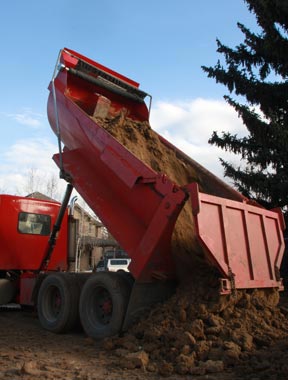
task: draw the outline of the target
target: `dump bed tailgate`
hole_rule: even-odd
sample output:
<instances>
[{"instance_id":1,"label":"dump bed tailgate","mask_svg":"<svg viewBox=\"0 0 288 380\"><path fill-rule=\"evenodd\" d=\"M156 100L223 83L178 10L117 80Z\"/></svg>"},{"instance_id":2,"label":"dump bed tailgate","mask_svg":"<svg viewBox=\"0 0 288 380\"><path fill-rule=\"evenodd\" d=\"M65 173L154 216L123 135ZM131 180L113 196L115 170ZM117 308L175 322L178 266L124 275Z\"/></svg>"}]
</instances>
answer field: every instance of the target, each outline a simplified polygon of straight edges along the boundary
<instances>
[{"instance_id":1,"label":"dump bed tailgate","mask_svg":"<svg viewBox=\"0 0 288 380\"><path fill-rule=\"evenodd\" d=\"M198 239L202 244L208 260L214 264L228 281L222 280L222 292L229 291L231 287L240 288L257 288L282 287L279 271L284 251L284 241L283 237L284 221L281 213L267 210L263 208L210 195L199 192L197 184L193 184L190 188L191 192L192 205Z\"/></svg>"}]
</instances>

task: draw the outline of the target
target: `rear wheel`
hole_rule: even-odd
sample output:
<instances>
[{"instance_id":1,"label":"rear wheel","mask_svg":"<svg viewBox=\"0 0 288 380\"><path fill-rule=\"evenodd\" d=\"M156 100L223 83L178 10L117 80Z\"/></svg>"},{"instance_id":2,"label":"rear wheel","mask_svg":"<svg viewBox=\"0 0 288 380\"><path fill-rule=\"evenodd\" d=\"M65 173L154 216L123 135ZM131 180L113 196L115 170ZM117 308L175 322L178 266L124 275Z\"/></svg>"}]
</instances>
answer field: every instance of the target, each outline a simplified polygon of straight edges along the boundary
<instances>
[{"instance_id":1,"label":"rear wheel","mask_svg":"<svg viewBox=\"0 0 288 380\"><path fill-rule=\"evenodd\" d=\"M118 334L121 330L126 311L130 293L130 288L127 282L117 273L103 272L91 276L84 285L81 293L79 306L80 318L83 328L88 336L90 336L96 339L100 339Z\"/></svg>"},{"instance_id":2,"label":"rear wheel","mask_svg":"<svg viewBox=\"0 0 288 380\"><path fill-rule=\"evenodd\" d=\"M49 274L43 281L39 290L37 306L38 310L38 316L41 324L45 329L55 333L62 333L71 330L76 324L79 318L78 308L79 300L79 287L72 275L61 273L56 273L54 274Z\"/></svg>"}]
</instances>

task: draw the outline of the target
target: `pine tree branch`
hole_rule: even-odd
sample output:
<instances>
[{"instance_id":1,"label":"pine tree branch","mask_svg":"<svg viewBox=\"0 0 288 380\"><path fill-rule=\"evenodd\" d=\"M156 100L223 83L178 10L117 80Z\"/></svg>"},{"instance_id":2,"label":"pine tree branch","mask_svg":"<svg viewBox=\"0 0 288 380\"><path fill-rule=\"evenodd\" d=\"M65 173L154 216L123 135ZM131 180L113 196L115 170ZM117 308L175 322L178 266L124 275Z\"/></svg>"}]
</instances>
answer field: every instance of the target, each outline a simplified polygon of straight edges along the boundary
<instances>
[{"instance_id":1,"label":"pine tree branch","mask_svg":"<svg viewBox=\"0 0 288 380\"><path fill-rule=\"evenodd\" d=\"M224 150L240 156L242 160L241 167L236 167L221 159L225 176L231 179L238 190L249 198L255 199L266 207L283 207L287 212L288 221L288 58L288 0L244 0L250 11L254 13L260 29L253 33L241 23L237 24L244 37L244 42L233 48L226 46L217 39L217 51L225 58L225 64L221 64L219 60L214 67L202 66L203 71L211 78L227 87L231 96L225 96L226 101L234 108L247 128L247 136L241 137L226 131L221 133L214 131L208 143L218 146ZM232 94L236 96L236 100L232 98ZM237 100L241 99L242 104Z\"/></svg>"}]
</instances>

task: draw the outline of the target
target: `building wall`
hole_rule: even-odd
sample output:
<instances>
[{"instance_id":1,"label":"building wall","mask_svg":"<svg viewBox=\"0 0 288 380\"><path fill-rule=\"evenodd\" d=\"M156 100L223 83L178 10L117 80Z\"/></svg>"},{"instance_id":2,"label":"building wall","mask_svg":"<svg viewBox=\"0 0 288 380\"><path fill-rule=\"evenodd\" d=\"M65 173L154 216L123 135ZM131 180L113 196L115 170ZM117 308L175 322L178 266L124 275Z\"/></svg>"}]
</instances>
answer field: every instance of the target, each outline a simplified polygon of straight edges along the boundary
<instances>
[{"instance_id":1,"label":"building wall","mask_svg":"<svg viewBox=\"0 0 288 380\"><path fill-rule=\"evenodd\" d=\"M105 227L98 221L86 212L80 206L76 204L74 209L73 218L75 219L76 227L76 259L74 265L75 269L79 271L93 270L103 255L104 249L103 247L97 245L98 240L107 238L107 232Z\"/></svg>"}]
</instances>

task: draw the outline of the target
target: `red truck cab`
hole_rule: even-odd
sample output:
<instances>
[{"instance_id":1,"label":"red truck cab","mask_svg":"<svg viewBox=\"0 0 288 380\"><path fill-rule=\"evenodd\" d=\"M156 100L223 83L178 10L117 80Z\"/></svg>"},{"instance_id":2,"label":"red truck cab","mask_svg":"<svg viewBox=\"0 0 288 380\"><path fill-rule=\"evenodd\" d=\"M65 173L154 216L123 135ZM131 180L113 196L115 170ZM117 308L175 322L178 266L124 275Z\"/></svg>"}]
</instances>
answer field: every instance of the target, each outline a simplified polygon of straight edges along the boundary
<instances>
[{"instance_id":1,"label":"red truck cab","mask_svg":"<svg viewBox=\"0 0 288 380\"><path fill-rule=\"evenodd\" d=\"M49 237L60 207L60 203L52 201L35 199L31 198L8 195L0 195L0 215L1 219L0 230L0 271L37 271L42 262ZM68 220L66 214L57 241L54 252L47 270L67 270L67 232Z\"/></svg>"},{"instance_id":2,"label":"red truck cab","mask_svg":"<svg viewBox=\"0 0 288 380\"><path fill-rule=\"evenodd\" d=\"M0 279L12 277L21 282L23 278L34 278L39 270L47 248L49 238L60 207L60 203L52 201L9 195L0 195L0 215L1 219L0 230ZM68 215L66 210L66 212L54 251L48 266L48 271L63 271L67 269L67 247ZM23 292L22 285L18 285L17 294L21 298Z\"/></svg>"}]
</instances>

